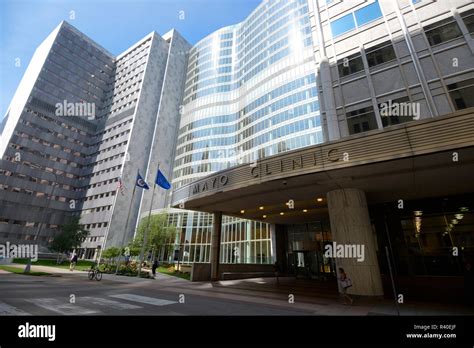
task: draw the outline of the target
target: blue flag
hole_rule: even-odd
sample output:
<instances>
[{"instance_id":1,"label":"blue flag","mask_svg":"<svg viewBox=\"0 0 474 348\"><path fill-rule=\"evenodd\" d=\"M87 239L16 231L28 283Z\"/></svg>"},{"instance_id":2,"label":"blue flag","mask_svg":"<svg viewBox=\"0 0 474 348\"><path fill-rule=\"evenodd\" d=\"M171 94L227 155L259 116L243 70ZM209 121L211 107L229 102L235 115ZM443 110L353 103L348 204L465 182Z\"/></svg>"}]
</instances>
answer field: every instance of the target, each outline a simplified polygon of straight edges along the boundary
<instances>
[{"instance_id":1,"label":"blue flag","mask_svg":"<svg viewBox=\"0 0 474 348\"><path fill-rule=\"evenodd\" d=\"M171 185L161 171L158 168L158 171L155 182L157 185L167 190L171 188Z\"/></svg>"},{"instance_id":2,"label":"blue flag","mask_svg":"<svg viewBox=\"0 0 474 348\"><path fill-rule=\"evenodd\" d=\"M149 188L148 184L145 181L138 172L136 180L136 186L137 186L146 190L150 189Z\"/></svg>"}]
</instances>

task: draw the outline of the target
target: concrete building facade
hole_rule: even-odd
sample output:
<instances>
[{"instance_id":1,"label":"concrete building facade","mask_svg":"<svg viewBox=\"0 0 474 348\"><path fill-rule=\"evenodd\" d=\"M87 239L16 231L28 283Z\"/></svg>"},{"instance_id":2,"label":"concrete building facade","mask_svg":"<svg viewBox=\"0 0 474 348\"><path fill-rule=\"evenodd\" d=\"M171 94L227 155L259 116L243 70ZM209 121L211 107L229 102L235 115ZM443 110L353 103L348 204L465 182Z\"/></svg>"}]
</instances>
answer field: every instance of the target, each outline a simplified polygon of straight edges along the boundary
<instances>
[{"instance_id":1,"label":"concrete building facade","mask_svg":"<svg viewBox=\"0 0 474 348\"><path fill-rule=\"evenodd\" d=\"M2 199L0 239L30 240L40 231L45 244L69 215L77 215L92 234L84 246L85 258L95 258L99 247L121 245L131 239L138 223L150 210L154 213L168 212L168 221L179 228L174 254L161 255L162 259L194 264L203 279L222 279L224 273L239 277L266 271L277 260L284 274L336 281L341 267L355 280L350 293L377 297L388 293L390 267L403 290L424 297L433 288L445 289L454 298L459 297L465 264L473 262L474 188L469 177L473 170L474 30L474 6L470 0L433 1L429 0L292 0L262 2L243 22L217 30L191 47L175 30L161 37L153 33L116 58L64 22L38 49L2 124L0 195ZM137 169L152 184L158 167L173 181L173 192L158 190L151 206L151 191L140 192L134 200L130 199ZM67 100L95 104L96 117L56 117L54 104ZM326 250L337 245L364 248L359 258L329 255ZM116 190L120 177L126 189ZM125 227L129 208L133 216Z\"/></svg>"},{"instance_id":2,"label":"concrete building facade","mask_svg":"<svg viewBox=\"0 0 474 348\"><path fill-rule=\"evenodd\" d=\"M342 1L308 0L323 139L323 143L284 154L258 157L255 163L237 165L175 188L172 205L214 214L219 221L224 216L243 217L271 224L276 247L274 257L287 273L314 278L338 277L340 266L357 281L349 291L355 295L380 296L390 291L388 259L399 283L413 294L415 289L450 288L450 299L462 298L462 275L465 265L472 262L473 246L472 223L473 187L465 182L471 169L472 139L470 120L474 98L473 4L469 1L382 1ZM364 262L348 258L327 257L324 251L332 243L365 247ZM214 250L206 275L211 279L222 279L220 270L223 247ZM461 153L463 157L461 166L453 167ZM408 153L397 142L406 142ZM450 134L457 134L457 139L449 142ZM294 201L294 210L288 207L288 200ZM411 162L396 160L407 157ZM437 291L424 291L430 296ZM372 159L380 164L370 165Z\"/></svg>"},{"instance_id":3,"label":"concrete building facade","mask_svg":"<svg viewBox=\"0 0 474 348\"><path fill-rule=\"evenodd\" d=\"M131 221L137 221L140 205L148 198L139 192L132 203L131 195L138 169L143 176L148 175L148 167L160 162L163 173L171 173L170 159L174 150L173 137L179 123L180 85L184 80L187 43L175 30L162 37L153 32L117 57L111 54L66 22L62 22L38 48L23 78L4 119L1 136L1 209L0 240L21 243L35 240L43 245L47 245L70 216L79 216L81 224L91 232L81 250L81 257L94 259L105 244L117 246L133 237L135 223L125 232L125 211L131 210ZM154 128L165 129L170 135L171 143L155 136ZM121 180L124 189L116 190ZM164 204L162 198L156 200L157 204ZM154 151L158 145L161 152Z\"/></svg>"}]
</instances>

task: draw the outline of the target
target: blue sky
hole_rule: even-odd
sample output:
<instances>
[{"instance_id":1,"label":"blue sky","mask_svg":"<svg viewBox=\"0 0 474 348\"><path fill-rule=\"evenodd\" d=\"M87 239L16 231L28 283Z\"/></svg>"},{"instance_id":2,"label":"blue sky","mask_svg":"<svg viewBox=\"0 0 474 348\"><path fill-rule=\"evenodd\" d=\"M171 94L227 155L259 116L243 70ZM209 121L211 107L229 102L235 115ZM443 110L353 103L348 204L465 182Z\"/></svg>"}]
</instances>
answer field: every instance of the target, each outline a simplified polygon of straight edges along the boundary
<instances>
[{"instance_id":1,"label":"blue sky","mask_svg":"<svg viewBox=\"0 0 474 348\"><path fill-rule=\"evenodd\" d=\"M260 4L261 0L0 0L0 119L2 119L31 58L36 48L62 20L66 20L113 54L119 54L153 30L162 34L173 28L177 29L192 45L207 35L222 27L240 22L254 9ZM74 11L75 19L70 19L71 11ZM17 58L20 58L20 66L16 67ZM184 20L179 18L184 12Z\"/></svg>"}]
</instances>

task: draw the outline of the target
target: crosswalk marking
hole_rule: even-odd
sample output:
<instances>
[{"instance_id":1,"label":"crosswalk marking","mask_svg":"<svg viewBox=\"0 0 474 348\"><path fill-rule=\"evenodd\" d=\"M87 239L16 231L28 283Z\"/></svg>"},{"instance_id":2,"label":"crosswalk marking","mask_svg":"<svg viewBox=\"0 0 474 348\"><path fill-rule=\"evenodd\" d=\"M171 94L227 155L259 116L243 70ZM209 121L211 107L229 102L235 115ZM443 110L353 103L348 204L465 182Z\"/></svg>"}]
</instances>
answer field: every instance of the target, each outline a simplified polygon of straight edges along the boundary
<instances>
[{"instance_id":1,"label":"crosswalk marking","mask_svg":"<svg viewBox=\"0 0 474 348\"><path fill-rule=\"evenodd\" d=\"M131 294L118 294L116 295L108 295L111 297L127 300L134 302L136 302L148 304L158 306L163 306L172 304L177 303L176 301L172 301L143 296Z\"/></svg>"},{"instance_id":2,"label":"crosswalk marking","mask_svg":"<svg viewBox=\"0 0 474 348\"><path fill-rule=\"evenodd\" d=\"M64 315L86 315L99 313L99 311L82 307L75 304L69 303L67 298L62 301L52 298L38 298L32 299L25 300L36 305L43 308L56 313Z\"/></svg>"},{"instance_id":3,"label":"crosswalk marking","mask_svg":"<svg viewBox=\"0 0 474 348\"><path fill-rule=\"evenodd\" d=\"M32 315L20 309L3 302L0 302L0 315Z\"/></svg>"},{"instance_id":4,"label":"crosswalk marking","mask_svg":"<svg viewBox=\"0 0 474 348\"><path fill-rule=\"evenodd\" d=\"M89 303L96 305L104 306L115 309L120 310L136 309L143 308L143 307L131 304L125 303L123 303L116 301L104 298L86 297L81 297L76 300L76 303L82 304Z\"/></svg>"}]
</instances>

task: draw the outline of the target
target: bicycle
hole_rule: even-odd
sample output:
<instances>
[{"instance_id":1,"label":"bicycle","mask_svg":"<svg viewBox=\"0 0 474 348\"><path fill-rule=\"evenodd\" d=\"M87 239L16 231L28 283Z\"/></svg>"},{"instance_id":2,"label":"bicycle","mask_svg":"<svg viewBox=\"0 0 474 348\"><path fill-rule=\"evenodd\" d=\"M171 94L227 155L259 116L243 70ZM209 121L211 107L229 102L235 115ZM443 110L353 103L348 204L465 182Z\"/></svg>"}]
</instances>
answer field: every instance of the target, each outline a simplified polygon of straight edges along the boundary
<instances>
[{"instance_id":1,"label":"bicycle","mask_svg":"<svg viewBox=\"0 0 474 348\"><path fill-rule=\"evenodd\" d=\"M93 280L95 277L96 281L100 281L102 278L102 272L99 271L98 267L96 267L92 266L90 270L88 272L88 276L89 280Z\"/></svg>"}]
</instances>

